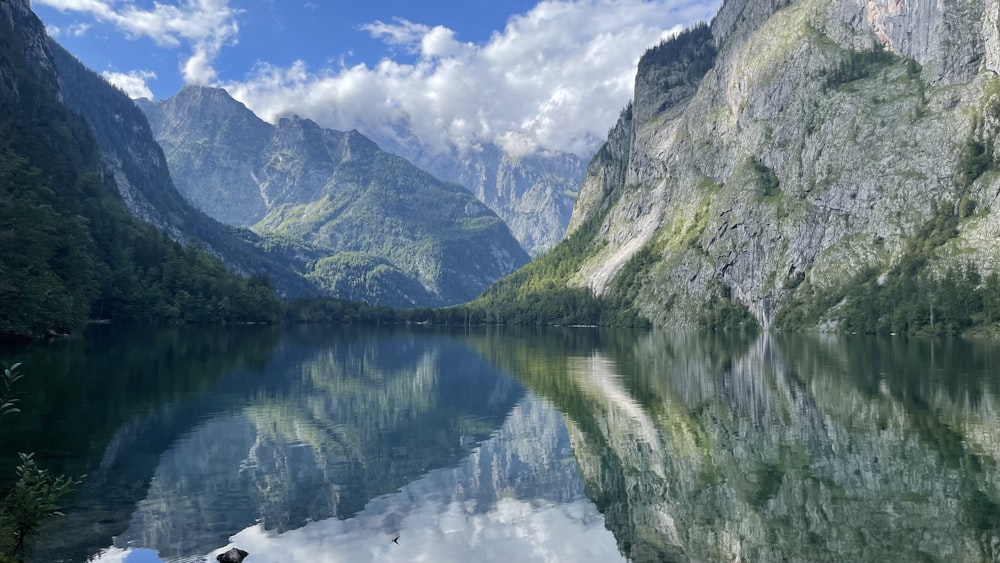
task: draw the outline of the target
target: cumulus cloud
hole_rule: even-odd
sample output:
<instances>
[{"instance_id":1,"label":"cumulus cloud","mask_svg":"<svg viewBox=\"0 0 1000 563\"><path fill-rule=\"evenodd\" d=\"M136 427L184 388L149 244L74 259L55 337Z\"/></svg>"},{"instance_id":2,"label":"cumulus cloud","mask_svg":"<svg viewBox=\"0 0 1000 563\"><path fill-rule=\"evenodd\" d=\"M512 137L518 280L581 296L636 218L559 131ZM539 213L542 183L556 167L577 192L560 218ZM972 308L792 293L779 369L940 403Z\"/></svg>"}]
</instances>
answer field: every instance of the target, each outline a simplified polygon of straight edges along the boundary
<instances>
[{"instance_id":1,"label":"cumulus cloud","mask_svg":"<svg viewBox=\"0 0 1000 563\"><path fill-rule=\"evenodd\" d=\"M79 22L70 25L64 28L52 25L46 25L46 31L49 36L53 38L57 38L65 36L70 37L82 37L87 34L91 27L91 24Z\"/></svg>"},{"instance_id":2,"label":"cumulus cloud","mask_svg":"<svg viewBox=\"0 0 1000 563\"><path fill-rule=\"evenodd\" d=\"M134 3L115 0L33 0L38 4L45 5L64 12L75 12L88 14L98 21L112 24L130 37L147 37L160 46L175 48L187 46L191 52L180 68L186 82L196 84L209 84L217 78L213 63L224 46L235 41L239 31L236 17L239 11L229 6L229 0L186 0L176 5L171 5L154 2L152 8L143 8Z\"/></svg>"},{"instance_id":3,"label":"cumulus cloud","mask_svg":"<svg viewBox=\"0 0 1000 563\"><path fill-rule=\"evenodd\" d=\"M360 28L368 32L374 37L382 40L389 45L405 46L412 47L420 42L420 39L432 29L425 25L415 23L396 17L390 25L378 20L372 23L360 26Z\"/></svg>"},{"instance_id":4,"label":"cumulus cloud","mask_svg":"<svg viewBox=\"0 0 1000 563\"><path fill-rule=\"evenodd\" d=\"M284 68L261 62L244 81L225 83L231 94L267 120L295 113L335 129L358 129L378 137L404 142L404 137L412 132L428 150L473 149L483 140L495 142L512 154L525 154L541 149L573 152L585 157L594 151L631 96L637 60L648 47L689 25L709 18L717 11L720 0L545 0L526 13L512 17L505 26L482 45L458 41L461 32L402 19L369 23L361 28L391 46L416 56L413 62L403 63L386 58L374 66L362 65L334 68L309 68L301 61Z\"/></svg>"},{"instance_id":5,"label":"cumulus cloud","mask_svg":"<svg viewBox=\"0 0 1000 563\"><path fill-rule=\"evenodd\" d=\"M146 70L139 70L126 73L107 71L101 73L106 81L124 91L132 99L143 98L153 99L153 94L151 90L147 85L147 81L156 79L156 73Z\"/></svg>"}]
</instances>

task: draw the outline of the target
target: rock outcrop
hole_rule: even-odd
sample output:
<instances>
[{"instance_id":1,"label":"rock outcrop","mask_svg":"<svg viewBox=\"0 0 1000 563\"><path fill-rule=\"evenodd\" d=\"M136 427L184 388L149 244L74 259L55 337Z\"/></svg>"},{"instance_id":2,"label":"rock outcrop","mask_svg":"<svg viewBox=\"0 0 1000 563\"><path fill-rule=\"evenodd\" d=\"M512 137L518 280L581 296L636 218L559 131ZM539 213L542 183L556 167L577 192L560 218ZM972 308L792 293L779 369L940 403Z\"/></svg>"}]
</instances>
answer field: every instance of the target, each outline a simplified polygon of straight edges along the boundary
<instances>
[{"instance_id":1,"label":"rock outcrop","mask_svg":"<svg viewBox=\"0 0 1000 563\"><path fill-rule=\"evenodd\" d=\"M107 175L113 178L117 193L132 215L164 232L177 242L197 244L222 258L229 267L245 275L265 275L282 294L290 297L319 293L318 289L303 277L304 259L279 254L265 248L264 240L245 229L235 229L211 218L187 202L174 185L162 150L155 140L144 115L124 93L110 85L99 75L88 69L57 43L46 38L46 51L51 55L41 60L54 69L58 76L58 89L65 104L85 119L92 130Z\"/></svg>"},{"instance_id":2,"label":"rock outcrop","mask_svg":"<svg viewBox=\"0 0 1000 563\"><path fill-rule=\"evenodd\" d=\"M958 235L935 253L936 264L946 264L964 257L993 272L999 264L991 238L1000 228L995 194L1000 190L996 162L970 177L961 175L968 141L990 147L1000 127L1000 79L997 75L998 0L901 1L733 0L725 2L709 31L693 29L645 54L636 79L636 96L593 161L582 185L569 230L594 221L592 252L575 278L599 295L607 293L626 264L643 248L657 259L630 282L639 287L635 308L656 324L694 324L709 304L728 297L748 310L766 328L805 284L814 290L835 287L867 268L887 270L900 258L908 242L940 209L956 207L962 199L976 202L978 213L962 218ZM696 73L713 49L718 53L701 77Z\"/></svg>"}]
</instances>

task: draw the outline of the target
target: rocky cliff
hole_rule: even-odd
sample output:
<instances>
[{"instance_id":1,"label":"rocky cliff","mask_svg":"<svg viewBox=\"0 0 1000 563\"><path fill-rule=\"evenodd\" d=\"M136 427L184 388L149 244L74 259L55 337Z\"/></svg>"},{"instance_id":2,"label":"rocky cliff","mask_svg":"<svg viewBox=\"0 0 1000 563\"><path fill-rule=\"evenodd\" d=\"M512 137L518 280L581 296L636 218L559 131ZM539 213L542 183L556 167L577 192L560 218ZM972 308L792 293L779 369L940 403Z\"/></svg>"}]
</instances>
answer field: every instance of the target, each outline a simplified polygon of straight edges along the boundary
<instances>
[{"instance_id":1,"label":"rocky cliff","mask_svg":"<svg viewBox=\"0 0 1000 563\"><path fill-rule=\"evenodd\" d=\"M167 101L141 104L164 151L178 189L198 207L219 220L235 225L249 226L262 235L297 241L318 249L320 257L310 263L308 277L324 289L341 297L396 306L434 306L471 300L493 282L527 262L528 257L499 218L458 185L440 181L397 156L387 153L357 131L341 132L321 128L314 122L296 117L282 118L275 126L262 121L223 90L189 86Z\"/></svg>"},{"instance_id":2,"label":"rocky cliff","mask_svg":"<svg viewBox=\"0 0 1000 563\"><path fill-rule=\"evenodd\" d=\"M649 51L640 62L633 100L590 165L570 225L570 233L584 228L591 247L571 282L603 295L626 283L635 296L632 307L656 324L692 324L720 301L744 308L766 328L794 303L824 301L862 273L888 273L940 217L955 225L954 235L937 238L926 253L925 275L933 276L947 266L971 261L987 272L998 270L994 241L1000 228L996 197L1000 182L992 147L1000 126L1000 32L997 0L950 0L939 2L856 0L729 0L708 28L695 28ZM826 308L815 322L836 323L836 313Z\"/></svg>"}]
</instances>

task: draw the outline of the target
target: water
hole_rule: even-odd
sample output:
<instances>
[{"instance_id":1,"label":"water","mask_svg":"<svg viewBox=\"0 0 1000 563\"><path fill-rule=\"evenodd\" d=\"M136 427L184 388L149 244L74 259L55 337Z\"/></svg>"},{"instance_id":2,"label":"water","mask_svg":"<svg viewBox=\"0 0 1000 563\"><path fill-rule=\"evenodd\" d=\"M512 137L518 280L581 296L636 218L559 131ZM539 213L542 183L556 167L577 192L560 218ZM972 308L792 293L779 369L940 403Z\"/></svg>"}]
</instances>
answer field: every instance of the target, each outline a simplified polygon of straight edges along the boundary
<instances>
[{"instance_id":1,"label":"water","mask_svg":"<svg viewBox=\"0 0 1000 563\"><path fill-rule=\"evenodd\" d=\"M62 517L48 521L31 553L36 561L148 562L210 560L233 545L252 553L247 562L342 561L992 561L1000 559L1000 343L916 339L770 335L731 338L712 334L564 329L510 330L487 329L272 327L141 329L94 326L84 337L0 353L3 360L24 362L22 413L5 417L0 442L0 484L10 485L16 451L34 451L44 466L56 472L87 476Z\"/></svg>"}]
</instances>

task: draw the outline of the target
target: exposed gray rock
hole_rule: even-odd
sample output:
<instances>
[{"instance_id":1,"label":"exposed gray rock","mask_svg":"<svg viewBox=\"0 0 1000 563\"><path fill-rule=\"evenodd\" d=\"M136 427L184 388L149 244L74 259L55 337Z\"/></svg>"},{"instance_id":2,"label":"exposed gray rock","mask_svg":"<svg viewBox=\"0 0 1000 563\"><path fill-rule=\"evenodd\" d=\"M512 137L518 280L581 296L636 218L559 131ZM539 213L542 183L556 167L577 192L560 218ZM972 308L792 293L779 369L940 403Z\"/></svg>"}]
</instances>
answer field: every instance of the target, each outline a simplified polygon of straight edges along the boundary
<instances>
[{"instance_id":1,"label":"exposed gray rock","mask_svg":"<svg viewBox=\"0 0 1000 563\"><path fill-rule=\"evenodd\" d=\"M197 207L223 223L241 226L250 226L262 219L267 210L253 167L271 136L271 127L261 120L242 104L232 99L224 90L207 88L188 88L181 94L157 104L145 99L136 101L149 120L151 128L170 162L182 163L198 172L196 177L179 171L173 179L181 193Z\"/></svg>"},{"instance_id":2,"label":"exposed gray rock","mask_svg":"<svg viewBox=\"0 0 1000 563\"><path fill-rule=\"evenodd\" d=\"M266 275L281 293L291 296L315 291L303 277L286 262L279 262L265 250L254 244L260 241L246 232L233 229L214 221L188 204L171 183L162 152L156 143L142 114L125 94L88 69L46 35L44 25L31 11L28 1L0 1L0 19L9 21L18 34L5 42L5 49L20 49L22 53L7 52L15 58L25 56L30 63L20 68L0 64L0 87L16 100L21 95L18 84L24 84L25 79L43 84L70 110L83 118L100 155L100 181L115 191L129 212L140 220L156 227L174 240L184 243L194 242L223 259L230 268L244 275Z\"/></svg>"},{"instance_id":3,"label":"exposed gray rock","mask_svg":"<svg viewBox=\"0 0 1000 563\"><path fill-rule=\"evenodd\" d=\"M318 255L308 260L307 277L325 291L342 298L399 307L451 305L476 298L487 286L529 261L503 221L460 186L433 177L398 156L387 153L358 131L341 132L322 128L313 121L293 116L281 118L275 126L264 122L221 89L187 87L167 101L140 104L162 146L179 192L205 212L225 223L251 227L258 234L312 247Z\"/></svg>"},{"instance_id":4,"label":"exposed gray rock","mask_svg":"<svg viewBox=\"0 0 1000 563\"><path fill-rule=\"evenodd\" d=\"M853 17L859 27L873 32L881 45L902 56L912 58L929 67L931 80L955 83L968 81L981 69L984 55L985 30L984 21L990 8L989 3L978 0L947 0L936 2L922 2L918 0L865 0L863 4L864 18ZM851 8L845 5L839 12L843 14ZM995 4L992 8L993 15L997 12Z\"/></svg>"},{"instance_id":5,"label":"exposed gray rock","mask_svg":"<svg viewBox=\"0 0 1000 563\"><path fill-rule=\"evenodd\" d=\"M663 71L654 68L637 76L637 97L611 133L583 182L571 229L592 217L601 222L595 233L597 253L586 261L577 279L602 295L631 257L648 244L656 244L661 260L648 275L635 306L655 323L693 323L707 302L719 297L719 286L745 306L767 328L804 278L817 288L839 284L866 267L887 268L901 255L904 242L932 217L938 203L958 201L968 190L994 210L1000 178L986 173L971 187L955 185L963 143L970 138L986 141L999 129L988 117L978 126L974 115L991 115L1000 83L995 73L998 0L927 2L792 1L749 0L725 2L711 29L720 53L696 89L666 90L649 87ZM984 257L995 255L983 218L967 222L956 244ZM920 66L899 57L858 54L883 45L902 57L914 57ZM655 117L637 108L659 107L664 96L674 97ZM999 266L994 259L980 265L990 272Z\"/></svg>"}]
</instances>

